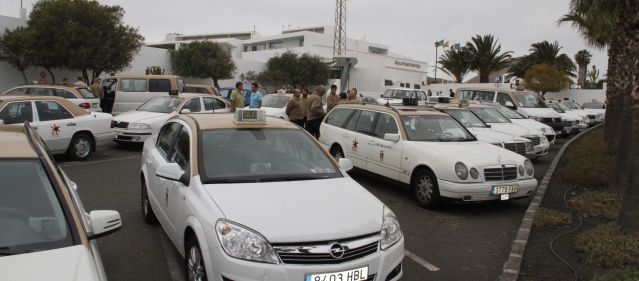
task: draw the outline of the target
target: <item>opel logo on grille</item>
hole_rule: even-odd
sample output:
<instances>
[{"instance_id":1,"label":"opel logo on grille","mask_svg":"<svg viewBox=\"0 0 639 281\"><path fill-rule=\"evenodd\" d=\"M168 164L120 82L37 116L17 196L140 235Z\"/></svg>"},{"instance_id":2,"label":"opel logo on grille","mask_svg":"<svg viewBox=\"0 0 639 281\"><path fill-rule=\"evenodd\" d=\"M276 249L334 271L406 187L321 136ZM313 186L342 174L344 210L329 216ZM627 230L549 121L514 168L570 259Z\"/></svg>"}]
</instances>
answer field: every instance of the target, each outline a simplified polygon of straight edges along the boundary
<instances>
[{"instance_id":1,"label":"opel logo on grille","mask_svg":"<svg viewBox=\"0 0 639 281\"><path fill-rule=\"evenodd\" d=\"M345 250L343 246L341 244L337 243L334 243L330 245L330 254L333 258L338 259L342 258L344 256Z\"/></svg>"}]
</instances>

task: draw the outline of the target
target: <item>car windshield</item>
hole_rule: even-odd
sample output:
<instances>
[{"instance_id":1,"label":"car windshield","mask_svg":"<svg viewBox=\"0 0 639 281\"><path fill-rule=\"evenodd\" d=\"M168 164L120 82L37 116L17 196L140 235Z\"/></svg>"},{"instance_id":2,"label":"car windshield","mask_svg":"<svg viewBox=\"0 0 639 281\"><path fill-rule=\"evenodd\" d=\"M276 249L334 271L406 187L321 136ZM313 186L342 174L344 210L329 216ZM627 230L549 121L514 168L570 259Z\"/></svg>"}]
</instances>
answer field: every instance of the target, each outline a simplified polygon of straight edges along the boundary
<instances>
[{"instance_id":1,"label":"car windshield","mask_svg":"<svg viewBox=\"0 0 639 281\"><path fill-rule=\"evenodd\" d=\"M565 104L561 103L556 103L556 105L560 107L562 110L567 111L572 111L573 109L569 107Z\"/></svg>"},{"instance_id":2,"label":"car windshield","mask_svg":"<svg viewBox=\"0 0 639 281\"><path fill-rule=\"evenodd\" d=\"M339 170L329 157L303 130L295 129L216 129L201 132L201 144L202 182L207 183L262 182L273 181L308 180L341 177Z\"/></svg>"},{"instance_id":3,"label":"car windshield","mask_svg":"<svg viewBox=\"0 0 639 281\"><path fill-rule=\"evenodd\" d=\"M582 107L585 109L604 109L604 104L602 103L584 103Z\"/></svg>"},{"instance_id":4,"label":"car windshield","mask_svg":"<svg viewBox=\"0 0 639 281\"><path fill-rule=\"evenodd\" d=\"M0 188L0 257L9 255L67 247L75 244L63 209L44 168L39 160L0 160L0 177L2 181Z\"/></svg>"},{"instance_id":5,"label":"car windshield","mask_svg":"<svg viewBox=\"0 0 639 281\"><path fill-rule=\"evenodd\" d=\"M156 97L150 100L138 107L137 111L144 111L160 113L170 113L174 111L185 99L177 97L161 96L163 97Z\"/></svg>"},{"instance_id":6,"label":"car windshield","mask_svg":"<svg viewBox=\"0 0 639 281\"><path fill-rule=\"evenodd\" d=\"M560 113L565 113L565 112L559 105L555 103L551 103L550 106L553 109L557 112Z\"/></svg>"},{"instance_id":7,"label":"car windshield","mask_svg":"<svg viewBox=\"0 0 639 281\"><path fill-rule=\"evenodd\" d=\"M89 89L85 88L77 88L77 91L86 99L93 99L97 98L94 93L92 93Z\"/></svg>"},{"instance_id":8,"label":"car windshield","mask_svg":"<svg viewBox=\"0 0 639 281\"><path fill-rule=\"evenodd\" d=\"M466 127L487 127L485 123L483 122L474 114L471 111L462 109L445 109L444 111L450 115L465 126Z\"/></svg>"},{"instance_id":9,"label":"car windshield","mask_svg":"<svg viewBox=\"0 0 639 281\"><path fill-rule=\"evenodd\" d=\"M576 110L582 110L582 108L577 104L573 102L569 102L567 103L562 103L564 104L571 109Z\"/></svg>"},{"instance_id":10,"label":"car windshield","mask_svg":"<svg viewBox=\"0 0 639 281\"><path fill-rule=\"evenodd\" d=\"M488 123L509 123L510 121L503 115L493 108L471 108L471 111L477 115L483 122Z\"/></svg>"},{"instance_id":11,"label":"car windshield","mask_svg":"<svg viewBox=\"0 0 639 281\"><path fill-rule=\"evenodd\" d=\"M456 142L475 141L475 139L471 133L453 118L449 116L408 115L401 116L402 122L409 140L414 141L443 142Z\"/></svg>"},{"instance_id":12,"label":"car windshield","mask_svg":"<svg viewBox=\"0 0 639 281\"><path fill-rule=\"evenodd\" d=\"M263 97L262 103L262 107L277 108L284 108L287 104L290 98L291 97L289 97L285 95L267 95Z\"/></svg>"},{"instance_id":13,"label":"car windshield","mask_svg":"<svg viewBox=\"0 0 639 281\"><path fill-rule=\"evenodd\" d=\"M528 92L515 92L514 94L517 99L518 102L520 107L529 108L547 108L547 106L543 100L536 93Z\"/></svg>"},{"instance_id":14,"label":"car windshield","mask_svg":"<svg viewBox=\"0 0 639 281\"><path fill-rule=\"evenodd\" d=\"M507 118L510 119L524 119L526 118L519 113L507 107L503 106L496 106L495 108L496 110Z\"/></svg>"},{"instance_id":15,"label":"car windshield","mask_svg":"<svg viewBox=\"0 0 639 281\"><path fill-rule=\"evenodd\" d=\"M402 99L405 98L410 97L410 92L406 90L401 90L389 89L385 91L385 93L381 96L384 98Z\"/></svg>"}]
</instances>

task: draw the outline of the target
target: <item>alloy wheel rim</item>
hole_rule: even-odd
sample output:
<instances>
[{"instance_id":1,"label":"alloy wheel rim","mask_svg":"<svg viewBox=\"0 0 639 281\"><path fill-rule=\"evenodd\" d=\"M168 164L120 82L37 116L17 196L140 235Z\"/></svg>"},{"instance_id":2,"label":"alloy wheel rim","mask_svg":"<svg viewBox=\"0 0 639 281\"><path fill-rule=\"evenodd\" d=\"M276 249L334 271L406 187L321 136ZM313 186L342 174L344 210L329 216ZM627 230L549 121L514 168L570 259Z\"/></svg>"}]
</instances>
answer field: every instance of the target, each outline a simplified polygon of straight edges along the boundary
<instances>
[{"instance_id":1,"label":"alloy wheel rim","mask_svg":"<svg viewBox=\"0 0 639 281\"><path fill-rule=\"evenodd\" d=\"M190 281L202 281L204 278L204 269L202 265L202 260L197 247L193 245L189 251L188 264L187 263L188 269L188 277Z\"/></svg>"},{"instance_id":2,"label":"alloy wheel rim","mask_svg":"<svg viewBox=\"0 0 639 281\"><path fill-rule=\"evenodd\" d=\"M418 179L417 190L417 194L421 202L426 202L431 200L433 196L433 185L431 180L430 177L426 176L422 176Z\"/></svg>"},{"instance_id":3,"label":"alloy wheel rim","mask_svg":"<svg viewBox=\"0 0 639 281\"><path fill-rule=\"evenodd\" d=\"M75 149L76 155L78 155L80 157L86 157L90 152L90 141L85 138L79 138L74 147Z\"/></svg>"}]
</instances>

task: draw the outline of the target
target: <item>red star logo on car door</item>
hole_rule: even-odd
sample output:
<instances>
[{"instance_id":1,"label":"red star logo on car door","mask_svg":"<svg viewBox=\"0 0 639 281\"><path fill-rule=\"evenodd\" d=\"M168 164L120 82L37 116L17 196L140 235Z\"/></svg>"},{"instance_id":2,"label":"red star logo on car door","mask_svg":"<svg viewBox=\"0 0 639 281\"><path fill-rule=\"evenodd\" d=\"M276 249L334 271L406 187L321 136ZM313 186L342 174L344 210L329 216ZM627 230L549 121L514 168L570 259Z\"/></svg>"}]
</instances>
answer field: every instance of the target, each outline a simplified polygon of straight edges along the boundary
<instances>
[{"instance_id":1,"label":"red star logo on car door","mask_svg":"<svg viewBox=\"0 0 639 281\"><path fill-rule=\"evenodd\" d=\"M61 126L55 124L54 123L52 127L51 125L51 130L52 130L51 132L52 136L58 136L60 132L60 128Z\"/></svg>"},{"instance_id":2,"label":"red star logo on car door","mask_svg":"<svg viewBox=\"0 0 639 281\"><path fill-rule=\"evenodd\" d=\"M352 149L353 151L357 151L358 149L358 144L359 144L356 139L353 139L352 145Z\"/></svg>"}]
</instances>

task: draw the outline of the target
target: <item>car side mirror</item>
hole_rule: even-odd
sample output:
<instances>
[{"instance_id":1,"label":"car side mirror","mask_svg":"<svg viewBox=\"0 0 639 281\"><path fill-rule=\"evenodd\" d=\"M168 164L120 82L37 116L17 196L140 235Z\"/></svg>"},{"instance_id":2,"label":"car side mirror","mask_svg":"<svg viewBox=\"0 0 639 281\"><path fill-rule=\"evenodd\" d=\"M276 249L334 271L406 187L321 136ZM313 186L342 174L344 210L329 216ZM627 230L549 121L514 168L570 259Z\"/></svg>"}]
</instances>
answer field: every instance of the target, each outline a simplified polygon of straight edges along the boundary
<instances>
[{"instance_id":1,"label":"car side mirror","mask_svg":"<svg viewBox=\"0 0 639 281\"><path fill-rule=\"evenodd\" d=\"M189 173L183 171L181 167L176 163L167 163L159 166L155 173L158 177L170 180L179 182L186 186L189 186L190 180Z\"/></svg>"},{"instance_id":2,"label":"car side mirror","mask_svg":"<svg viewBox=\"0 0 639 281\"><path fill-rule=\"evenodd\" d=\"M511 102L510 101L506 101L505 104L506 107L512 108L516 108L514 104Z\"/></svg>"},{"instance_id":3,"label":"car side mirror","mask_svg":"<svg viewBox=\"0 0 639 281\"><path fill-rule=\"evenodd\" d=\"M179 112L182 114L187 114L192 112L188 109L183 109Z\"/></svg>"},{"instance_id":4,"label":"car side mirror","mask_svg":"<svg viewBox=\"0 0 639 281\"><path fill-rule=\"evenodd\" d=\"M353 169L353 165L350 159L344 158L340 158L338 161L339 166L345 171L347 172Z\"/></svg>"},{"instance_id":5,"label":"car side mirror","mask_svg":"<svg viewBox=\"0 0 639 281\"><path fill-rule=\"evenodd\" d=\"M117 231L121 228L122 224L121 218L119 212L110 210L96 210L90 212L89 217L91 225L92 232L88 236L89 239L94 239L102 237L110 234Z\"/></svg>"},{"instance_id":6,"label":"car side mirror","mask_svg":"<svg viewBox=\"0 0 639 281\"><path fill-rule=\"evenodd\" d=\"M398 142L400 139L400 135L398 134L393 134L387 133L385 134L384 135L384 140L394 142Z\"/></svg>"}]
</instances>

